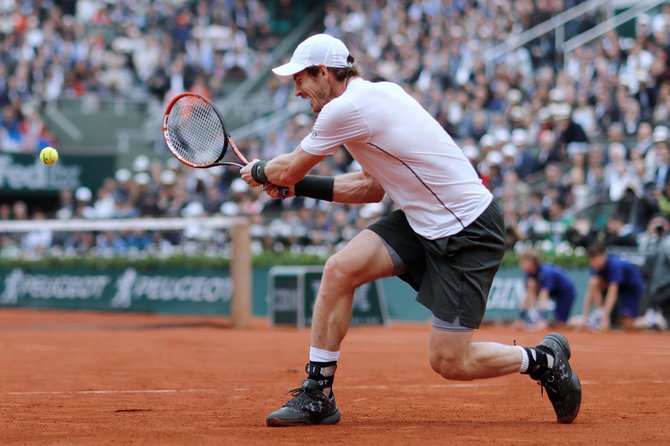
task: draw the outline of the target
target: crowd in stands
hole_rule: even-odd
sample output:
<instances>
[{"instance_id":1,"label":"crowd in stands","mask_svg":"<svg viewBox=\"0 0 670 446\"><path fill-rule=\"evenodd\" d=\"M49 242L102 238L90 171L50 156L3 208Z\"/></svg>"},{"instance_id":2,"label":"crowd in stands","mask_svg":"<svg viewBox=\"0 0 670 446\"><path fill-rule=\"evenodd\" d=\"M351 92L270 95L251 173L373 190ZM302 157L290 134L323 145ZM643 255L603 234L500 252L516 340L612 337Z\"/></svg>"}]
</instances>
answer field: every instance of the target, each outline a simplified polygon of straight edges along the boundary
<instances>
[{"instance_id":1,"label":"crowd in stands","mask_svg":"<svg viewBox=\"0 0 670 446\"><path fill-rule=\"evenodd\" d=\"M492 192L504 204L510 247L519 241L545 242L561 249L584 247L594 239L631 246L644 245L654 238L658 220L665 226L670 212L670 152L668 147L670 119L670 6L636 20L634 36L623 38L612 32L564 57L553 45L553 35L542 37L496 61L484 60L485 50L573 5L576 1L435 1L377 0L366 2L338 0L327 5L322 28L345 41L366 79L397 81L420 101L455 138ZM0 129L4 141L18 124L30 128L28 115L19 104L31 104L30 98L76 97L91 91L99 95L125 95L140 91L149 96L191 89L216 95L225 76L255 72L266 63L268 52L295 17L287 17L281 2L241 1L146 2L79 0L71 11L18 2L4 13L5 44L0 67L0 100L4 106ZM67 199L72 193L63 193L61 217L74 214L89 217L200 215L244 213L269 222L265 243L295 249L319 245L328 251L349 238L368 221L392 208L390 201L368 206L327 205L300 199L275 202L254 190L234 194L243 188L230 172L206 173L156 165L143 169L123 170L86 200ZM255 156L267 158L292 149L310 129L313 117L300 114L279 131L240 142ZM343 150L319 166L319 174L333 175L359 168ZM269 84L280 107L292 100L292 83L272 79ZM611 202L613 217L599 221L587 212L591 204ZM597 15L567 24L567 38L581 31L599 19ZM0 143L4 151L17 147Z\"/></svg>"},{"instance_id":2,"label":"crowd in stands","mask_svg":"<svg viewBox=\"0 0 670 446\"><path fill-rule=\"evenodd\" d=\"M54 141L40 118L39 110L45 105L62 98L83 98L93 95L96 99L125 98L162 101L167 97L186 90L196 91L209 97L221 94L224 82L238 80L254 75L267 64L270 53L281 37L293 27L300 11L288 0L208 0L186 1L148 0L49 0L19 1L0 1L0 151L33 153Z\"/></svg>"},{"instance_id":3,"label":"crowd in stands","mask_svg":"<svg viewBox=\"0 0 670 446\"><path fill-rule=\"evenodd\" d=\"M510 250L532 245L559 253L583 250L595 243L639 250L657 265L670 264L670 245L664 250L670 228L670 4L636 19L632 36L621 36L614 30L567 55L562 53L551 33L493 59L487 50L583 1L577 0L422 0L336 0L325 5L323 30L345 41L365 79L396 82L412 94L455 139L495 197L503 203ZM32 152L54 141L40 118L44 105L63 98L139 97L160 104L175 94L190 89L211 98L222 95L225 82L257 75L269 63L271 51L300 18L290 0L107 1L99 0L0 2L0 152ZM174 160L164 162L138 157L130 168L122 168L98 190L82 188L61 193L59 208L51 215L22 203L0 204L0 219L182 217L249 215L252 221L253 249L315 253L325 257L393 207L391 201L360 206L337 205L304 198L273 200L226 169L189 170ZM155 254L196 251L218 254L227 248L226 238L194 226L181 232L52 233L46 230L25 234L0 234L0 255L26 255L96 253L100 255ZM239 141L252 158L269 158L293 149L310 130L314 118L300 113L281 129ZM320 175L336 175L360 168L342 148L316 168ZM271 78L265 86L276 110L292 105L293 83ZM564 37L571 38L604 19L600 10L567 24ZM668 274L647 272L644 280L657 281Z\"/></svg>"},{"instance_id":4,"label":"crowd in stands","mask_svg":"<svg viewBox=\"0 0 670 446\"><path fill-rule=\"evenodd\" d=\"M567 1L423 2L377 0L368 2L339 0L327 6L324 27L326 32L344 39L366 79L395 81L413 94L455 138L494 195L504 203L510 246L519 240L540 241L567 251L597 240L629 246L645 245L654 236L655 216L665 222L670 215L670 155L668 151L670 118L670 5L651 15L641 15L635 22L634 35L625 38L611 32L565 57L555 48L552 34L536 40L494 61L484 59L485 50L576 3ZM310 126L291 123L289 127L270 136L271 144L259 144L264 158L292 149ZM596 14L567 25L567 38L585 29L600 18ZM288 83L278 86L281 98L288 98L292 85ZM610 203L601 209L592 207L598 203Z\"/></svg>"}]
</instances>

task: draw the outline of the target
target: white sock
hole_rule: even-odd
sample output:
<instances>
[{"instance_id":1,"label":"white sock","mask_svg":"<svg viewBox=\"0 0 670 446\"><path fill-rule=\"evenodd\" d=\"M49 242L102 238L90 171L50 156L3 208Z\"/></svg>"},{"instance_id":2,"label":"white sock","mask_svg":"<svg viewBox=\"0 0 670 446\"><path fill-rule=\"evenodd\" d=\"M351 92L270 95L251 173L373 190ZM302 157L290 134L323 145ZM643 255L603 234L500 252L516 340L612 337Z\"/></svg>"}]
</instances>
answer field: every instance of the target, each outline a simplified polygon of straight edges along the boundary
<instances>
[{"instance_id":1,"label":"white sock","mask_svg":"<svg viewBox=\"0 0 670 446\"><path fill-rule=\"evenodd\" d=\"M335 362L339 360L340 352L338 351L334 352L313 347L310 348L309 360L315 362Z\"/></svg>"},{"instance_id":2,"label":"white sock","mask_svg":"<svg viewBox=\"0 0 670 446\"><path fill-rule=\"evenodd\" d=\"M519 370L520 373L523 373L527 371L529 366L529 359L528 355L526 351L523 347L519 346L515 346L521 353L521 364Z\"/></svg>"},{"instance_id":3,"label":"white sock","mask_svg":"<svg viewBox=\"0 0 670 446\"><path fill-rule=\"evenodd\" d=\"M520 373L524 373L528 370L530 362L530 357L529 359L528 353L523 347L519 346L514 346L518 349L520 349L522 356L521 360L521 365L519 371ZM554 365L554 356L545 353L547 360L547 368L552 369ZM536 349L532 348L531 347L530 351L533 357L534 362L537 358L537 353Z\"/></svg>"}]
</instances>

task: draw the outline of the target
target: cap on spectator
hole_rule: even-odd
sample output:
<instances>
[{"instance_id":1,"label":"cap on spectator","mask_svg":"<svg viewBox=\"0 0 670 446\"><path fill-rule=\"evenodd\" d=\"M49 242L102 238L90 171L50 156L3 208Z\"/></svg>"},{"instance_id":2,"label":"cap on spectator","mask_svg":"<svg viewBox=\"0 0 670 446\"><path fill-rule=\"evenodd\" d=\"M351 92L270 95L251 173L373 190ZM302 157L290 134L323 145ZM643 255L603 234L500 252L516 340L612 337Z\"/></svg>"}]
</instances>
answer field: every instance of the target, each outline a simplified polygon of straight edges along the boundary
<instances>
[{"instance_id":1,"label":"cap on spectator","mask_svg":"<svg viewBox=\"0 0 670 446\"><path fill-rule=\"evenodd\" d=\"M524 109L523 108L519 106L514 106L510 111L510 117L512 121L521 121L526 117L526 113Z\"/></svg>"},{"instance_id":2,"label":"cap on spectator","mask_svg":"<svg viewBox=\"0 0 670 446\"><path fill-rule=\"evenodd\" d=\"M550 107L542 107L538 112L538 118L541 123L546 122L550 120L552 116L552 113Z\"/></svg>"},{"instance_id":3,"label":"cap on spectator","mask_svg":"<svg viewBox=\"0 0 670 446\"><path fill-rule=\"evenodd\" d=\"M272 70L277 76L291 76L311 66L319 65L323 65L334 68L342 68L350 66L347 60L349 56L349 51L343 42L336 38L326 34L318 34L308 38L298 45L289 62Z\"/></svg>"},{"instance_id":4,"label":"cap on spectator","mask_svg":"<svg viewBox=\"0 0 670 446\"><path fill-rule=\"evenodd\" d=\"M512 104L520 104L522 100L522 92L517 89L510 89L507 93L506 98L507 96L507 101L511 103Z\"/></svg>"},{"instance_id":5,"label":"cap on spectator","mask_svg":"<svg viewBox=\"0 0 670 446\"><path fill-rule=\"evenodd\" d=\"M511 141L514 145L519 146L524 146L528 144L529 137L528 132L524 129L519 128L512 131L511 136Z\"/></svg>"},{"instance_id":6,"label":"cap on spectator","mask_svg":"<svg viewBox=\"0 0 670 446\"><path fill-rule=\"evenodd\" d=\"M90 201L92 197L92 193L90 189L86 187L82 186L78 188L77 188L75 192L75 199L78 201L86 202Z\"/></svg>"},{"instance_id":7,"label":"cap on spectator","mask_svg":"<svg viewBox=\"0 0 670 446\"><path fill-rule=\"evenodd\" d=\"M620 157L621 158L625 158L626 154L626 148L622 143L614 142L616 143L611 143L608 147L607 152L610 159L615 157L616 156Z\"/></svg>"},{"instance_id":8,"label":"cap on spectator","mask_svg":"<svg viewBox=\"0 0 670 446\"><path fill-rule=\"evenodd\" d=\"M565 96L563 92L563 91L558 88L554 88L550 90L549 94L549 98L550 102L557 103L561 103L565 100Z\"/></svg>"},{"instance_id":9,"label":"cap on spectator","mask_svg":"<svg viewBox=\"0 0 670 446\"><path fill-rule=\"evenodd\" d=\"M650 23L650 19L649 15L645 14L642 14L638 16L636 20L637 24L642 25L649 25Z\"/></svg>"},{"instance_id":10,"label":"cap on spectator","mask_svg":"<svg viewBox=\"0 0 670 446\"><path fill-rule=\"evenodd\" d=\"M670 136L670 132L668 128L665 126L656 126L653 131L652 138L653 143L663 142L667 142L668 140L668 136Z\"/></svg>"},{"instance_id":11,"label":"cap on spectator","mask_svg":"<svg viewBox=\"0 0 670 446\"><path fill-rule=\"evenodd\" d=\"M501 144L501 145L506 143L509 142L510 136L510 131L504 128L499 128L494 131L495 140L496 144Z\"/></svg>"},{"instance_id":12,"label":"cap on spectator","mask_svg":"<svg viewBox=\"0 0 670 446\"><path fill-rule=\"evenodd\" d=\"M574 156L574 155L583 153L584 154L588 152L588 144L583 142L572 142L568 144L566 148L570 157Z\"/></svg>"},{"instance_id":13,"label":"cap on spectator","mask_svg":"<svg viewBox=\"0 0 670 446\"><path fill-rule=\"evenodd\" d=\"M514 158L517 156L518 152L517 147L513 144L505 144L502 149L502 155L507 158Z\"/></svg>"},{"instance_id":14,"label":"cap on spectator","mask_svg":"<svg viewBox=\"0 0 670 446\"><path fill-rule=\"evenodd\" d=\"M232 181L231 186L230 188L233 193L244 193L248 191L249 189L249 185L241 178L236 178L236 179Z\"/></svg>"},{"instance_id":15,"label":"cap on spectator","mask_svg":"<svg viewBox=\"0 0 670 446\"><path fill-rule=\"evenodd\" d=\"M635 46L635 41L634 39L629 37L625 37L625 38L620 39L620 46L621 50L626 51L630 50L631 49Z\"/></svg>"},{"instance_id":16,"label":"cap on spectator","mask_svg":"<svg viewBox=\"0 0 670 446\"><path fill-rule=\"evenodd\" d=\"M467 144L462 147L463 152L466 157L470 160L474 160L478 158L479 156L479 149L475 146L471 144Z\"/></svg>"},{"instance_id":17,"label":"cap on spectator","mask_svg":"<svg viewBox=\"0 0 670 446\"><path fill-rule=\"evenodd\" d=\"M555 119L562 120L569 119L571 112L571 106L566 103L556 103L551 105L551 110L552 114Z\"/></svg>"},{"instance_id":18,"label":"cap on spectator","mask_svg":"<svg viewBox=\"0 0 670 446\"><path fill-rule=\"evenodd\" d=\"M493 135L487 133L482 136L480 140L480 146L483 147L492 147L495 143L495 139Z\"/></svg>"},{"instance_id":19,"label":"cap on spectator","mask_svg":"<svg viewBox=\"0 0 670 446\"><path fill-rule=\"evenodd\" d=\"M140 155L135 158L133 162L133 170L137 172L142 172L148 170L150 163L149 158L143 155Z\"/></svg>"},{"instance_id":20,"label":"cap on spectator","mask_svg":"<svg viewBox=\"0 0 670 446\"><path fill-rule=\"evenodd\" d=\"M204 208L203 204L197 201L192 201L185 206L181 211L182 217L188 218L191 217L196 217L200 216L204 214Z\"/></svg>"},{"instance_id":21,"label":"cap on spectator","mask_svg":"<svg viewBox=\"0 0 670 446\"><path fill-rule=\"evenodd\" d=\"M145 185L149 184L150 180L150 177L148 173L144 172L140 172L134 175L134 182L138 185Z\"/></svg>"},{"instance_id":22,"label":"cap on spectator","mask_svg":"<svg viewBox=\"0 0 670 446\"><path fill-rule=\"evenodd\" d=\"M503 156L500 152L496 151L492 151L487 154L486 161L487 161L489 165L498 165L502 164L503 160Z\"/></svg>"},{"instance_id":23,"label":"cap on spectator","mask_svg":"<svg viewBox=\"0 0 670 446\"><path fill-rule=\"evenodd\" d=\"M124 183L130 180L132 175L131 176L131 172L127 169L124 168L117 170L115 174L115 178L118 182L123 183Z\"/></svg>"},{"instance_id":24,"label":"cap on spectator","mask_svg":"<svg viewBox=\"0 0 670 446\"><path fill-rule=\"evenodd\" d=\"M237 203L231 201L227 201L222 204L220 208L220 212L224 215L231 216L237 215L239 212L239 207Z\"/></svg>"},{"instance_id":25,"label":"cap on spectator","mask_svg":"<svg viewBox=\"0 0 670 446\"><path fill-rule=\"evenodd\" d=\"M160 179L161 183L165 185L174 185L176 182L176 175L174 171L170 170L166 170L162 172L161 171Z\"/></svg>"}]
</instances>

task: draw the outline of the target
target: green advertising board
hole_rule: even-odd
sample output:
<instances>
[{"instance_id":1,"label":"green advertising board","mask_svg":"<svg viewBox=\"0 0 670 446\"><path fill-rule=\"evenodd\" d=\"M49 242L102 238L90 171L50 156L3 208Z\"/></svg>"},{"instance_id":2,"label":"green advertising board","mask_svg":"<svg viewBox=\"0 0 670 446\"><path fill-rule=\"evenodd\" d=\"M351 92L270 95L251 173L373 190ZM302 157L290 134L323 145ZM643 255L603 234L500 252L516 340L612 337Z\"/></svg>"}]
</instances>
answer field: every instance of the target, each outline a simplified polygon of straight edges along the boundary
<instances>
[{"instance_id":1,"label":"green advertising board","mask_svg":"<svg viewBox=\"0 0 670 446\"><path fill-rule=\"evenodd\" d=\"M323 267L289 266L271 268L268 277L268 299L270 319L274 325L288 325L300 327L305 327L311 325L313 309L321 282L323 271ZM388 313L380 280L362 285L355 290L352 311L352 325L368 325L385 324L388 319Z\"/></svg>"},{"instance_id":2,"label":"green advertising board","mask_svg":"<svg viewBox=\"0 0 670 446\"><path fill-rule=\"evenodd\" d=\"M514 321L518 316L519 307L523 299L525 291L525 278L519 268L501 268L494 279L487 302L486 312L484 316L484 322L507 322ZM390 318L396 321L424 321L430 319L431 315L430 311L415 300L416 292L406 283L395 277L382 279ZM577 294L572 308L571 315L581 314L584 299L590 273L588 269L567 269L567 273L575 285Z\"/></svg>"},{"instance_id":3,"label":"green advertising board","mask_svg":"<svg viewBox=\"0 0 670 446\"><path fill-rule=\"evenodd\" d=\"M186 270L174 268L166 268L155 271L140 271L133 268L108 270L86 269L27 269L16 268L0 270L0 306L17 307L153 312L183 314L230 314L230 304L232 293L232 282L228 270Z\"/></svg>"},{"instance_id":4,"label":"green advertising board","mask_svg":"<svg viewBox=\"0 0 670 446\"><path fill-rule=\"evenodd\" d=\"M229 315L232 292L232 283L229 269L153 268L149 269L129 268L63 268L32 267L28 268L0 268L0 307L20 307L155 312L159 313ZM300 267L253 268L253 312L255 316L269 316L276 325L308 326L321 279L322 267ZM416 292L398 278L392 277L358 287L354 296L352 320L353 324L373 324L384 323L389 319L401 321L427 321L430 317L430 311L416 301ZM519 268L503 268L496 275L488 299L484 321L513 321L518 315L518 308L524 294L524 278ZM572 309L573 316L581 311L589 275L588 269L566 271L577 287L577 297Z\"/></svg>"},{"instance_id":5,"label":"green advertising board","mask_svg":"<svg viewBox=\"0 0 670 446\"><path fill-rule=\"evenodd\" d=\"M46 194L55 194L63 190L73 190L83 185L93 190L100 187L105 178L113 177L115 170L115 156L89 156L61 154L59 161L55 165L47 166L41 163L36 155L22 154L0 154L0 193L6 196Z\"/></svg>"}]
</instances>

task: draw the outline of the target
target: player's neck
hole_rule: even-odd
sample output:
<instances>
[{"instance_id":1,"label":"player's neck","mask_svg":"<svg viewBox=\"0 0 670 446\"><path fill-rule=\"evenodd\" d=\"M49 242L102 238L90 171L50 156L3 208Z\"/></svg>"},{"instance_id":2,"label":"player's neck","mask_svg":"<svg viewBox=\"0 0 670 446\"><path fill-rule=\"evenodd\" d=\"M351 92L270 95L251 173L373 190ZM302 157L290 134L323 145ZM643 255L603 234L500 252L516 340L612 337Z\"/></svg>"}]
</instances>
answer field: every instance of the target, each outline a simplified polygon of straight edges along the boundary
<instances>
[{"instance_id":1,"label":"player's neck","mask_svg":"<svg viewBox=\"0 0 670 446\"><path fill-rule=\"evenodd\" d=\"M355 78L351 77L350 77L340 82L336 82L333 86L332 90L334 94L333 95L334 98L341 96L346 90L350 82Z\"/></svg>"}]
</instances>

